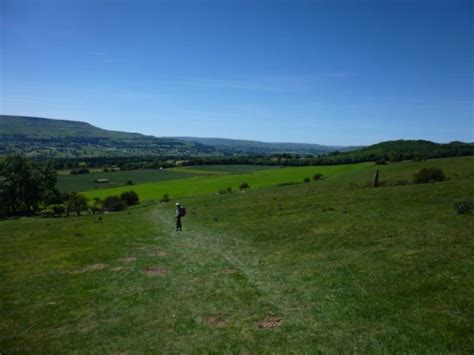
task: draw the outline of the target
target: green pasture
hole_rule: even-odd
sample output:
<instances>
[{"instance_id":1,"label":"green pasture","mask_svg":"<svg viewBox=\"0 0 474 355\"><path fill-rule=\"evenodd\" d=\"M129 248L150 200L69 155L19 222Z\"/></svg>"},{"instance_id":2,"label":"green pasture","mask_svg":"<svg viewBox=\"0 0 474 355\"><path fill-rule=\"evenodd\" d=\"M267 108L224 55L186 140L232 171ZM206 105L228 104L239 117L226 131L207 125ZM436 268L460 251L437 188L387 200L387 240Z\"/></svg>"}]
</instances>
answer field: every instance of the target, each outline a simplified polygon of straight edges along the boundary
<instances>
[{"instance_id":1,"label":"green pasture","mask_svg":"<svg viewBox=\"0 0 474 355\"><path fill-rule=\"evenodd\" d=\"M222 164L224 165L202 165L190 166L170 169L174 171L190 172L194 172L202 174L204 173L211 174L241 174L254 172L262 170L273 169L281 168L278 166L256 165L241 164L229 165Z\"/></svg>"},{"instance_id":2,"label":"green pasture","mask_svg":"<svg viewBox=\"0 0 474 355\"><path fill-rule=\"evenodd\" d=\"M423 167L437 166L444 170L448 178L474 176L474 157L461 157L457 158L437 159L421 162L407 162L384 165L376 165L372 163L364 163L343 165L325 166L291 167L259 170L251 173L241 174L231 174L207 175L177 180L171 180L142 184L131 187L125 186L114 188L109 188L93 191L87 191L86 195L91 198L96 197L102 198L132 189L137 192L142 201L160 199L165 192L174 197L180 197L214 193L223 188L232 187L233 190L237 190L241 183L246 182L250 185L252 189L268 187L281 184L302 182L305 177L311 178L316 173L321 173L326 182L349 187L354 186L363 187L369 185L374 171L379 168L381 182L390 185L402 184L406 182L411 183L413 174Z\"/></svg>"},{"instance_id":3,"label":"green pasture","mask_svg":"<svg viewBox=\"0 0 474 355\"><path fill-rule=\"evenodd\" d=\"M360 169L372 164L363 163L355 165L345 165L321 167L306 167L267 169L245 174L207 175L183 179L144 184L133 186L133 190L139 195L142 200L158 200L165 192L174 197L192 196L202 194L216 193L219 189L231 187L235 190L239 187L241 183L246 182L253 188L259 188L272 186L283 183L292 182L301 182L306 177L310 177L316 172L321 171L328 176L349 171ZM100 197L100 198L130 190L130 186L120 187L86 192L87 197Z\"/></svg>"},{"instance_id":4,"label":"green pasture","mask_svg":"<svg viewBox=\"0 0 474 355\"><path fill-rule=\"evenodd\" d=\"M196 175L191 172L183 172L167 170L143 169L138 170L123 170L111 172L92 172L88 174L68 175L58 175L58 182L57 187L61 192L82 191L96 189L110 188L112 186L124 186L130 179L134 184L143 184L153 182L163 181L187 178ZM95 179L108 179L109 183L96 183Z\"/></svg>"},{"instance_id":5,"label":"green pasture","mask_svg":"<svg viewBox=\"0 0 474 355\"><path fill-rule=\"evenodd\" d=\"M151 200L118 213L62 218L23 218L0 222L0 353L378 353L471 353L474 348L474 279L471 274L474 269L474 215L456 215L453 209L454 201L474 196L474 161L472 157L378 166L384 186L374 189L365 187L376 167L372 163L343 166L275 169L240 175L206 176L133 186L144 200L161 195L161 183L187 207L183 233L174 232L174 200L166 205ZM419 185L401 185L400 180L411 178L412 173L425 166L440 166L448 176L448 181ZM244 177L252 187L245 193L207 194L222 186L240 183ZM287 186L274 186L283 182L298 181L314 172L321 172L326 179ZM110 193L119 189L96 191Z\"/></svg>"}]
</instances>

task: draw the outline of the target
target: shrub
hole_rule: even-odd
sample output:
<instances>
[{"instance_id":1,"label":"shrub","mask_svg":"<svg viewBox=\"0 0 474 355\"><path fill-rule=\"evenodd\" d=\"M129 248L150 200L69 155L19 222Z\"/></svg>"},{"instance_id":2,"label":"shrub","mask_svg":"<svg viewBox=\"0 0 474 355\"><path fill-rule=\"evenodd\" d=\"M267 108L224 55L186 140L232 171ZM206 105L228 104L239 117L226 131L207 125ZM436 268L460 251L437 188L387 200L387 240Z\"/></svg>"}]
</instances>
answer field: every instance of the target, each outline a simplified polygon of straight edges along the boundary
<instances>
[{"instance_id":1,"label":"shrub","mask_svg":"<svg viewBox=\"0 0 474 355\"><path fill-rule=\"evenodd\" d=\"M50 208L49 208L42 210L40 213L41 216L44 217L54 217L55 215L54 211Z\"/></svg>"},{"instance_id":2,"label":"shrub","mask_svg":"<svg viewBox=\"0 0 474 355\"><path fill-rule=\"evenodd\" d=\"M67 193L64 195L64 199L66 208L66 212L68 216L72 212L76 212L79 217L81 215L81 211L89 209L88 208L88 199L85 195L75 192L70 192L72 193Z\"/></svg>"},{"instance_id":3,"label":"shrub","mask_svg":"<svg viewBox=\"0 0 474 355\"><path fill-rule=\"evenodd\" d=\"M306 177L305 177L303 181L306 183L309 183L310 182L310 178Z\"/></svg>"},{"instance_id":4,"label":"shrub","mask_svg":"<svg viewBox=\"0 0 474 355\"><path fill-rule=\"evenodd\" d=\"M251 187L249 186L248 183L245 182L243 183L238 187L241 189L247 189Z\"/></svg>"},{"instance_id":5,"label":"shrub","mask_svg":"<svg viewBox=\"0 0 474 355\"><path fill-rule=\"evenodd\" d=\"M218 193L219 195L224 194L227 192L226 189L222 188L220 189L219 189Z\"/></svg>"},{"instance_id":6,"label":"shrub","mask_svg":"<svg viewBox=\"0 0 474 355\"><path fill-rule=\"evenodd\" d=\"M322 179L322 175L323 176L321 173L317 173L313 175L313 180L317 181Z\"/></svg>"},{"instance_id":7,"label":"shrub","mask_svg":"<svg viewBox=\"0 0 474 355\"><path fill-rule=\"evenodd\" d=\"M375 162L376 165L386 165L386 160L383 158L380 159Z\"/></svg>"},{"instance_id":8,"label":"shrub","mask_svg":"<svg viewBox=\"0 0 474 355\"><path fill-rule=\"evenodd\" d=\"M441 169L437 168L422 168L421 170L414 174L414 182L417 183L427 183L437 181L441 181L445 180L445 176L443 171Z\"/></svg>"},{"instance_id":9,"label":"shrub","mask_svg":"<svg viewBox=\"0 0 474 355\"><path fill-rule=\"evenodd\" d=\"M132 191L126 191L128 192L124 192L120 195L120 199L126 202L126 204L130 206L135 205L139 203L139 198L136 192Z\"/></svg>"},{"instance_id":10,"label":"shrub","mask_svg":"<svg viewBox=\"0 0 474 355\"><path fill-rule=\"evenodd\" d=\"M102 200L100 198L96 197L92 200L94 201L92 207L91 206L91 211L94 215L95 214L101 211L100 205L101 207L102 203Z\"/></svg>"},{"instance_id":11,"label":"shrub","mask_svg":"<svg viewBox=\"0 0 474 355\"><path fill-rule=\"evenodd\" d=\"M453 207L457 214L471 214L474 210L474 200L472 199L463 199L465 200L457 201L455 202Z\"/></svg>"},{"instance_id":12,"label":"shrub","mask_svg":"<svg viewBox=\"0 0 474 355\"><path fill-rule=\"evenodd\" d=\"M126 183L126 185L130 185L128 186L133 185L133 181L132 180L128 180Z\"/></svg>"},{"instance_id":13,"label":"shrub","mask_svg":"<svg viewBox=\"0 0 474 355\"><path fill-rule=\"evenodd\" d=\"M231 187L227 187L226 192L228 193L232 193L232 188Z\"/></svg>"},{"instance_id":14,"label":"shrub","mask_svg":"<svg viewBox=\"0 0 474 355\"><path fill-rule=\"evenodd\" d=\"M161 203L165 203L169 201L170 200L169 198L169 194L167 193L165 193L160 200Z\"/></svg>"},{"instance_id":15,"label":"shrub","mask_svg":"<svg viewBox=\"0 0 474 355\"><path fill-rule=\"evenodd\" d=\"M64 204L53 204L48 206L48 209L51 209L53 212L55 216L60 216L66 212L66 208Z\"/></svg>"},{"instance_id":16,"label":"shrub","mask_svg":"<svg viewBox=\"0 0 474 355\"><path fill-rule=\"evenodd\" d=\"M119 211L124 209L128 206L127 205L126 201L122 200L119 195L112 195L114 196L109 196L104 199L102 203L103 208L104 208L110 211Z\"/></svg>"}]
</instances>

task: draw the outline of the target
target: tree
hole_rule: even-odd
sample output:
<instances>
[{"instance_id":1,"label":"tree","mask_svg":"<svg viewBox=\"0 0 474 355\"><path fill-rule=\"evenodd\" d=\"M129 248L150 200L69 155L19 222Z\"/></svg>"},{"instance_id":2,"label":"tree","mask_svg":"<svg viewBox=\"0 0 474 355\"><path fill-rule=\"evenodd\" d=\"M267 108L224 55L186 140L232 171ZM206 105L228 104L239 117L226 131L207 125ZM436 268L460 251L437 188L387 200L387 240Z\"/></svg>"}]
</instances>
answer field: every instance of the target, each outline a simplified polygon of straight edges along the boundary
<instances>
[{"instance_id":1,"label":"tree","mask_svg":"<svg viewBox=\"0 0 474 355\"><path fill-rule=\"evenodd\" d=\"M20 212L36 212L41 202L57 202L58 193L55 187L57 179L56 173L50 165L42 166L19 155L8 156L0 166L0 190L1 206L11 213Z\"/></svg>"},{"instance_id":2,"label":"tree","mask_svg":"<svg viewBox=\"0 0 474 355\"><path fill-rule=\"evenodd\" d=\"M72 192L65 195L65 200L66 212L68 216L72 212L76 212L79 217L81 215L81 211L87 210L88 208L88 198L84 195L76 192Z\"/></svg>"},{"instance_id":3,"label":"tree","mask_svg":"<svg viewBox=\"0 0 474 355\"><path fill-rule=\"evenodd\" d=\"M136 192L134 191L126 191L128 192L124 192L120 195L120 199L124 201L130 206L138 204L139 200L139 198Z\"/></svg>"},{"instance_id":4,"label":"tree","mask_svg":"<svg viewBox=\"0 0 474 355\"><path fill-rule=\"evenodd\" d=\"M119 197L121 196L114 195L113 196L109 196L104 199L102 203L103 208L110 211L119 211L124 210L127 206L126 202Z\"/></svg>"}]
</instances>

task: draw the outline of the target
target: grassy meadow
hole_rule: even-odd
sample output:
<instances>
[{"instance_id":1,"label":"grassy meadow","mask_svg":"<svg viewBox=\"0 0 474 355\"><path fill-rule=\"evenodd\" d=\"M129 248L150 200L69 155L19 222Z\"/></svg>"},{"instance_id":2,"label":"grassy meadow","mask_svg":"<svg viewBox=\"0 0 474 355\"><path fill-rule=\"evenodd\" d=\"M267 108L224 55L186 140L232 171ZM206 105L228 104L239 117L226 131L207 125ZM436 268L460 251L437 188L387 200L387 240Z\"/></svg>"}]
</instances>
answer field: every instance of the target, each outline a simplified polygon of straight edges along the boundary
<instances>
[{"instance_id":1,"label":"grassy meadow","mask_svg":"<svg viewBox=\"0 0 474 355\"><path fill-rule=\"evenodd\" d=\"M201 176L132 186L144 202L119 213L63 218L23 218L0 222L0 353L82 353L233 352L427 353L470 353L474 348L474 305L472 301L474 260L474 215L455 215L453 201L474 196L474 156L374 166L370 163L340 166L269 169L239 174ZM438 166L445 171L448 181L420 185L408 184L413 173L425 166ZM188 208L182 233L174 233L174 199L166 205L153 201L166 191ZM246 193L214 194L221 187L236 187L244 180L252 186ZM376 167L379 171L383 187L375 189L366 187ZM280 185L301 180L318 172L323 174L324 180L290 185ZM119 192L122 188L89 191L89 196L103 196Z\"/></svg>"},{"instance_id":2,"label":"grassy meadow","mask_svg":"<svg viewBox=\"0 0 474 355\"><path fill-rule=\"evenodd\" d=\"M109 188L115 186L124 186L130 179L134 184L140 184L178 179L186 178L194 176L196 175L191 172L183 172L167 170L145 169L141 169L137 170L121 170L110 172L92 172L88 174L66 175L59 174L57 186L60 192L83 191L102 188ZM94 181L97 179L108 179L109 183L98 183Z\"/></svg>"}]
</instances>

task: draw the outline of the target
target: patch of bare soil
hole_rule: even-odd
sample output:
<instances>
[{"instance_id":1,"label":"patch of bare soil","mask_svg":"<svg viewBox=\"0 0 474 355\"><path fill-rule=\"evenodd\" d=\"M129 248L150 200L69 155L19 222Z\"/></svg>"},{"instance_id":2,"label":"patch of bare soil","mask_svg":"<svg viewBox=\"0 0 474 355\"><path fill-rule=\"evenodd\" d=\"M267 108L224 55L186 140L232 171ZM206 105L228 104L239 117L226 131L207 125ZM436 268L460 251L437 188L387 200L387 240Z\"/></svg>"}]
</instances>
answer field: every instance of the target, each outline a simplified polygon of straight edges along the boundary
<instances>
[{"instance_id":1,"label":"patch of bare soil","mask_svg":"<svg viewBox=\"0 0 474 355\"><path fill-rule=\"evenodd\" d=\"M239 270L228 268L221 271L224 273L229 274L237 273L238 271Z\"/></svg>"},{"instance_id":2,"label":"patch of bare soil","mask_svg":"<svg viewBox=\"0 0 474 355\"><path fill-rule=\"evenodd\" d=\"M73 273L79 273L91 271L97 270L101 270L106 268L107 266L106 264L100 263L94 263L96 264L91 264L87 265L82 268L78 270L73 271Z\"/></svg>"},{"instance_id":3,"label":"patch of bare soil","mask_svg":"<svg viewBox=\"0 0 474 355\"><path fill-rule=\"evenodd\" d=\"M147 267L141 271L148 276L162 276L166 274L167 274L168 271L166 269L158 267Z\"/></svg>"},{"instance_id":4,"label":"patch of bare soil","mask_svg":"<svg viewBox=\"0 0 474 355\"><path fill-rule=\"evenodd\" d=\"M134 257L124 257L120 259L120 261L125 262L132 262L136 260L136 258Z\"/></svg>"},{"instance_id":5,"label":"patch of bare soil","mask_svg":"<svg viewBox=\"0 0 474 355\"><path fill-rule=\"evenodd\" d=\"M129 269L121 266L116 266L118 267L114 267L110 269L111 271L116 272L122 271L125 270Z\"/></svg>"},{"instance_id":6,"label":"patch of bare soil","mask_svg":"<svg viewBox=\"0 0 474 355\"><path fill-rule=\"evenodd\" d=\"M214 326L218 328L221 328L226 326L228 322L225 320L220 319L210 316L208 317L204 317L204 320L210 325Z\"/></svg>"},{"instance_id":7,"label":"patch of bare soil","mask_svg":"<svg viewBox=\"0 0 474 355\"><path fill-rule=\"evenodd\" d=\"M268 317L264 320L259 322L256 324L258 328L263 329L268 329L275 328L281 326L283 322L283 318L281 317L276 317Z\"/></svg>"},{"instance_id":8,"label":"patch of bare soil","mask_svg":"<svg viewBox=\"0 0 474 355\"><path fill-rule=\"evenodd\" d=\"M149 254L149 256L154 257L163 257L167 255L167 253L163 251L157 250L158 251L154 251Z\"/></svg>"}]
</instances>

